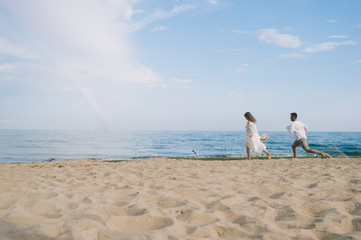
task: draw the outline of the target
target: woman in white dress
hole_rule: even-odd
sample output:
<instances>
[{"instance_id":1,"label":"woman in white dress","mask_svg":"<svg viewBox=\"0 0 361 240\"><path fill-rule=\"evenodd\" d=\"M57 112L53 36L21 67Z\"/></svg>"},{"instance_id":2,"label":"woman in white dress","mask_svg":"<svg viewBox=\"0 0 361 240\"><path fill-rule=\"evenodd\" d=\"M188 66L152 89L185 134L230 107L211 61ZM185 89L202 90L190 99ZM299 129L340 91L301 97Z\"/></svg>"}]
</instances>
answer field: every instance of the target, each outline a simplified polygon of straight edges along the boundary
<instances>
[{"instance_id":1,"label":"woman in white dress","mask_svg":"<svg viewBox=\"0 0 361 240\"><path fill-rule=\"evenodd\" d=\"M246 133L247 135L246 140L244 144L246 147L248 159L251 160L250 150L251 150L257 153L263 152L267 154L269 160L271 159L271 155L266 149L266 145L261 142L259 133L258 132L256 124L256 120L250 112L246 112L244 115L247 121L246 129Z\"/></svg>"}]
</instances>

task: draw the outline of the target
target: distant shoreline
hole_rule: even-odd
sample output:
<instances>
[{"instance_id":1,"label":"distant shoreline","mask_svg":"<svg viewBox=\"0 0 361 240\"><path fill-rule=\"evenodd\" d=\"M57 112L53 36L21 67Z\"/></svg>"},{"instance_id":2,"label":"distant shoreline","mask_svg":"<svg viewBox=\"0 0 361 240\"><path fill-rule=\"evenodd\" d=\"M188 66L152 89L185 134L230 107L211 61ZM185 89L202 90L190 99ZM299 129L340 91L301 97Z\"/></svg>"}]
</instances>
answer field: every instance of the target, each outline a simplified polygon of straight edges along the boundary
<instances>
[{"instance_id":1,"label":"distant shoreline","mask_svg":"<svg viewBox=\"0 0 361 240\"><path fill-rule=\"evenodd\" d=\"M248 160L246 156L200 156L196 157L178 156L180 157L174 156L164 157L138 157L126 159L109 159L87 158L60 159L48 160L33 162L16 162L0 163L0 164L27 164L50 163L58 163L82 159L93 161L106 162L111 163L131 161L142 160L151 160L155 159L160 160L164 159L165 160L184 160L207 161L241 161ZM278 160L294 160L304 159L325 160L320 157L316 156L299 156L295 159L291 156L286 156L274 155L271 160L268 160L266 156L255 156L249 161L256 160L263 160L267 161ZM335 156L334 158L332 155L330 159L361 159L361 156Z\"/></svg>"},{"instance_id":2,"label":"distant shoreline","mask_svg":"<svg viewBox=\"0 0 361 240\"><path fill-rule=\"evenodd\" d=\"M248 160L246 156L213 156L209 157L205 156L205 157L200 156L198 157L147 157L141 158L127 159L121 160L123 159L115 160L107 160L93 159L95 160L99 160L105 162L115 162L126 161L139 160L160 159L165 159L186 160L190 160L211 161L231 161L244 160ZM266 160L268 161L286 159L293 159L293 157L291 156L272 156L272 160L268 160L266 156L255 156L257 157L252 157L251 161L254 160ZM361 159L361 156L338 156L330 158L333 159L343 159L347 158L354 159ZM309 156L300 156L296 159L322 159L321 157Z\"/></svg>"}]
</instances>

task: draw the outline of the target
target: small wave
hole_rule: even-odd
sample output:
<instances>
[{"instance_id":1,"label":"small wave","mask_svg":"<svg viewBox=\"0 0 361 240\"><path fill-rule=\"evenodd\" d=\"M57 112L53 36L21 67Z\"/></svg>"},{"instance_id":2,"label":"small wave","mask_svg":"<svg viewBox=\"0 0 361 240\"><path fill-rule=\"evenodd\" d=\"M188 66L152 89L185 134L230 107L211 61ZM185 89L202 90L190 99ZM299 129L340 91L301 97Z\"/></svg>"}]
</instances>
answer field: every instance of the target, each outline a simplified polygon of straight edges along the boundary
<instances>
[{"instance_id":1,"label":"small wave","mask_svg":"<svg viewBox=\"0 0 361 240\"><path fill-rule=\"evenodd\" d=\"M348 152L344 152L344 153L346 156L359 157L361 156L361 151L357 151L353 152L355 151L352 151Z\"/></svg>"}]
</instances>

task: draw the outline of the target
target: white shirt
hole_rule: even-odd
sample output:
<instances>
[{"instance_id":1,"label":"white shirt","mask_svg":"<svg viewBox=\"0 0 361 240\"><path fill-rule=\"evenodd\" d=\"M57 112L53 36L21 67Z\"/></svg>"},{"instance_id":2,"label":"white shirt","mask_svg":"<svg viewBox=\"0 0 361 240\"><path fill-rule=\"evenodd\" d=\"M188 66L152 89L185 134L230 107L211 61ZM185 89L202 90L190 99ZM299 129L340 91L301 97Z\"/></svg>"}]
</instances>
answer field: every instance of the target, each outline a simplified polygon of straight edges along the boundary
<instances>
[{"instance_id":1,"label":"white shirt","mask_svg":"<svg viewBox=\"0 0 361 240\"><path fill-rule=\"evenodd\" d=\"M303 138L307 139L306 133L308 130L307 126L302 122L297 120L295 120L288 126L287 127L288 132L290 133L294 133L295 136L297 140Z\"/></svg>"}]
</instances>

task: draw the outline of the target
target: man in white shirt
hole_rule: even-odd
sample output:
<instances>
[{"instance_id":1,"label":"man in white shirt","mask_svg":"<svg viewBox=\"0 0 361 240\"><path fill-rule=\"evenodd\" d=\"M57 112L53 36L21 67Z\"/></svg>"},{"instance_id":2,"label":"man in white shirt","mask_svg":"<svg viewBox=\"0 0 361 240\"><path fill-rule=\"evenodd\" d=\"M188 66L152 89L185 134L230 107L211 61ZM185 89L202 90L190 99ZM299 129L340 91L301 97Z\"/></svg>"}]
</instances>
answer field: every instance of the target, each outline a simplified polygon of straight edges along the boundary
<instances>
[{"instance_id":1,"label":"man in white shirt","mask_svg":"<svg viewBox=\"0 0 361 240\"><path fill-rule=\"evenodd\" d=\"M300 144L306 152L312 153L315 153L320 155L324 158L328 157L329 155L319 151L312 149L310 149L307 142L307 138L306 133L308 130L307 126L302 122L297 120L297 113L294 112L290 114L290 118L292 122L288 127L287 125L287 129L289 133L294 133L296 139L292 145L293 155L294 153L294 158L297 158L297 148Z\"/></svg>"}]
</instances>

